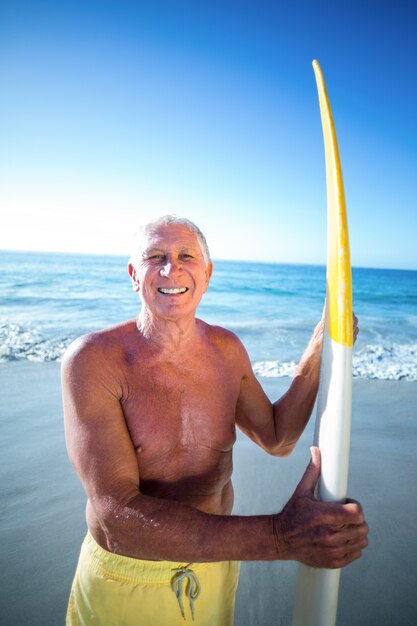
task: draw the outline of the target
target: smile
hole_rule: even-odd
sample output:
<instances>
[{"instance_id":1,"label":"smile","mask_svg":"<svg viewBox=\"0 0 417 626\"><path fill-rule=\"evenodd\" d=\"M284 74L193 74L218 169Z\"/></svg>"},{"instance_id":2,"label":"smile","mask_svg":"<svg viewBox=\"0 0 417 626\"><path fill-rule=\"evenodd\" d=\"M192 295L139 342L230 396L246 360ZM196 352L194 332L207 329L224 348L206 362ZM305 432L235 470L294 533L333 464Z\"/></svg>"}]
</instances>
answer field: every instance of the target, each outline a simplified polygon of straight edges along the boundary
<instances>
[{"instance_id":1,"label":"smile","mask_svg":"<svg viewBox=\"0 0 417 626\"><path fill-rule=\"evenodd\" d=\"M182 294L189 290L185 287L181 287L179 288L158 288L158 291L163 294L171 295Z\"/></svg>"}]
</instances>

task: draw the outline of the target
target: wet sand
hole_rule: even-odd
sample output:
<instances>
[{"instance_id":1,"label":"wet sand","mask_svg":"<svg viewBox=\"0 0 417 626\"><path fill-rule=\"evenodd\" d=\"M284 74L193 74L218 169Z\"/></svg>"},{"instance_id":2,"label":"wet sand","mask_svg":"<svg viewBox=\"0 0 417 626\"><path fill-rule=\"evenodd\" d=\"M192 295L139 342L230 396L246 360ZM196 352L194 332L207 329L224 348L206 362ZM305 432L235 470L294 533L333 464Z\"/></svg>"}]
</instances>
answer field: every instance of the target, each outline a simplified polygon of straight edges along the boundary
<instances>
[{"instance_id":1,"label":"wet sand","mask_svg":"<svg viewBox=\"0 0 417 626\"><path fill-rule=\"evenodd\" d=\"M85 527L84 515L85 495L67 459L64 440L58 363L13 362L0 364L0 427L2 515L0 525L1 556L0 603L0 623L9 626L58 626L64 623L67 599ZM362 502L370 528L370 545L360 560L342 571L338 618L338 626L406 626L417 622L417 530L417 382L354 380L350 482L349 494ZM293 454L288 459L273 459L239 434L234 459L235 512L241 514L269 513L280 509L292 493L308 461L313 432L310 424ZM243 563L237 598L235 626L266 626L289 625L294 595L297 563ZM262 379L266 390L273 399L287 389L290 379Z\"/></svg>"}]
</instances>

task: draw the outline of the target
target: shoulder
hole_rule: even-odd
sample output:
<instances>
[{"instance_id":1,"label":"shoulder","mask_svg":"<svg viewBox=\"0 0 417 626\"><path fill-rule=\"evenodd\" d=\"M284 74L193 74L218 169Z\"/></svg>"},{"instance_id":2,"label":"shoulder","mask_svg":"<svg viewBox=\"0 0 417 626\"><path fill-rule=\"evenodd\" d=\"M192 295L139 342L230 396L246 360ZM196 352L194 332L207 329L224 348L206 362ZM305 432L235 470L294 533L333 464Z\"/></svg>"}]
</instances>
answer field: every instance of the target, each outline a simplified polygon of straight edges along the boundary
<instances>
[{"instance_id":1,"label":"shoulder","mask_svg":"<svg viewBox=\"0 0 417 626\"><path fill-rule=\"evenodd\" d=\"M129 335L133 335L135 326L135 321L130 321L119 325L84 335L76 339L69 345L64 354L62 360L62 369L63 373L73 370L74 368L84 370L93 371L97 368L103 368L111 362L114 366L120 358L125 345L129 340Z\"/></svg>"},{"instance_id":2,"label":"shoulder","mask_svg":"<svg viewBox=\"0 0 417 626\"><path fill-rule=\"evenodd\" d=\"M207 323L200 319L197 319L197 323L202 331L205 335L210 341L220 342L230 344L235 344L240 343L240 341L236 334L229 330L225 328L220 326Z\"/></svg>"},{"instance_id":3,"label":"shoulder","mask_svg":"<svg viewBox=\"0 0 417 626\"><path fill-rule=\"evenodd\" d=\"M117 338L118 332L112 329L95 332L80 337L73 342L67 349L63 357L61 365L61 378L64 403L66 398L70 397L77 400L83 407L92 402L100 404L110 397L118 400L123 396L124 382L122 360L120 356L120 349L117 344Z\"/></svg>"},{"instance_id":4,"label":"shoulder","mask_svg":"<svg viewBox=\"0 0 417 626\"><path fill-rule=\"evenodd\" d=\"M242 360L247 361L249 358L246 350L242 342L235 333L225 328L220 326L207 324L203 322L205 325L205 332L208 340L220 350L221 350L225 357L229 357L235 360Z\"/></svg>"}]
</instances>

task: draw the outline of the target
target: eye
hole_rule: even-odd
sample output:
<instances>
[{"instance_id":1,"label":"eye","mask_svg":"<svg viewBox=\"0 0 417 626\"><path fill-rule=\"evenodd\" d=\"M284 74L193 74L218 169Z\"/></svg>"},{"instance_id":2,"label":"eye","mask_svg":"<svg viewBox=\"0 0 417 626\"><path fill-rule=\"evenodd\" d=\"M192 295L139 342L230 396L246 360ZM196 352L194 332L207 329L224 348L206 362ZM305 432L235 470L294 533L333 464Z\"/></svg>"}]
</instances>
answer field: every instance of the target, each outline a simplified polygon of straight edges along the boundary
<instances>
[{"instance_id":1,"label":"eye","mask_svg":"<svg viewBox=\"0 0 417 626\"><path fill-rule=\"evenodd\" d=\"M182 259L189 260L187 259L192 259L194 258L193 255L192 255L188 253L183 253L180 255Z\"/></svg>"},{"instance_id":2,"label":"eye","mask_svg":"<svg viewBox=\"0 0 417 626\"><path fill-rule=\"evenodd\" d=\"M164 260L165 256L162 254L154 254L147 257L147 260L158 262Z\"/></svg>"}]
</instances>

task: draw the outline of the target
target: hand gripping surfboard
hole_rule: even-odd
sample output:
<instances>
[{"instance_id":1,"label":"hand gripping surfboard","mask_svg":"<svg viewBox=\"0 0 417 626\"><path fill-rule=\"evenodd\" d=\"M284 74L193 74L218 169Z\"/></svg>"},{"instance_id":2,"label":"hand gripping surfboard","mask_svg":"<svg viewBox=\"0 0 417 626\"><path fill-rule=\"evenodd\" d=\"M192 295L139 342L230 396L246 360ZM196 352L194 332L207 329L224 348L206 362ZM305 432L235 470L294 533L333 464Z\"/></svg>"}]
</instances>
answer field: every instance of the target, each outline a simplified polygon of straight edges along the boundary
<instances>
[{"instance_id":1,"label":"hand gripping surfboard","mask_svg":"<svg viewBox=\"0 0 417 626\"><path fill-rule=\"evenodd\" d=\"M347 496L352 386L352 350L353 340L351 270L346 211L342 175L336 134L326 87L320 66L315 59L313 66L317 83L325 150L327 190L327 279L325 319L315 433L315 444L320 448L322 461L318 496L323 501L343 501ZM334 626L336 619L340 574L340 570L318 569L301 565L299 570L292 626Z\"/></svg>"}]
</instances>

